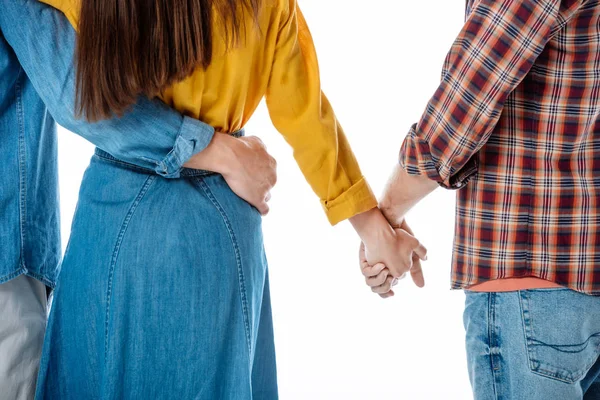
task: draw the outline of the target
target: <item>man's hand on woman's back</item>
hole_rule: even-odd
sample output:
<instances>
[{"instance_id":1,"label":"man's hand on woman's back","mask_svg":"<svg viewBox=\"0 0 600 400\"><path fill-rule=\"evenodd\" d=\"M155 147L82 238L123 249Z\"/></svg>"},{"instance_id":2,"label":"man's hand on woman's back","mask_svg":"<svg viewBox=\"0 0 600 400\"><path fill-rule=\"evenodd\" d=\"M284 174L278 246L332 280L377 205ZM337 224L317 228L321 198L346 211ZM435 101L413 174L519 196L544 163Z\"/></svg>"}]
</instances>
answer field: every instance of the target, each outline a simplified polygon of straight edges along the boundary
<instances>
[{"instance_id":1,"label":"man's hand on woman's back","mask_svg":"<svg viewBox=\"0 0 600 400\"><path fill-rule=\"evenodd\" d=\"M232 191L257 209L264 216L270 211L267 202L271 199L270 191L276 183L277 179L276 168L277 164L274 158L268 153L264 144L258 137L252 136L238 138L225 134L217 133L207 148L190 159L184 166L188 168L201 169L212 171L222 174Z\"/></svg>"}]
</instances>

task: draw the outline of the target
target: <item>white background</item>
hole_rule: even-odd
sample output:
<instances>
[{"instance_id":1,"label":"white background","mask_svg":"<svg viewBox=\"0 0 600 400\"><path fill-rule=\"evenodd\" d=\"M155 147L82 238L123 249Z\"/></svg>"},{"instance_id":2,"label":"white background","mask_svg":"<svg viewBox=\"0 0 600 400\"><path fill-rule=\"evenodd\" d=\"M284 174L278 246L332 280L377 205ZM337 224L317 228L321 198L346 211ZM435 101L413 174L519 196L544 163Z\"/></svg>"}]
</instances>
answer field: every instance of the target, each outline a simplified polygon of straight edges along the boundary
<instances>
[{"instance_id":1,"label":"white background","mask_svg":"<svg viewBox=\"0 0 600 400\"><path fill-rule=\"evenodd\" d=\"M448 290L454 217L454 193L439 189L411 212L408 220L418 237L429 248L429 261L425 263L426 287L419 290L408 280L401 282L393 299L384 301L372 294L364 284L357 263L358 239L347 221L333 228L329 226L316 198L295 165L289 148L273 128L265 109L261 106L246 131L261 137L279 163L279 182L273 193L272 210L263 223L270 268L281 399L471 399L464 352L464 331L462 325L463 293ZM463 24L464 0L409 1L405 0L299 0L314 37L320 61L323 85L345 130L365 174L376 193L380 193L397 157L400 145L411 124L417 121L438 83L445 53ZM76 135L60 132L60 160L63 242L65 246L81 179L92 152L92 146Z\"/></svg>"}]
</instances>

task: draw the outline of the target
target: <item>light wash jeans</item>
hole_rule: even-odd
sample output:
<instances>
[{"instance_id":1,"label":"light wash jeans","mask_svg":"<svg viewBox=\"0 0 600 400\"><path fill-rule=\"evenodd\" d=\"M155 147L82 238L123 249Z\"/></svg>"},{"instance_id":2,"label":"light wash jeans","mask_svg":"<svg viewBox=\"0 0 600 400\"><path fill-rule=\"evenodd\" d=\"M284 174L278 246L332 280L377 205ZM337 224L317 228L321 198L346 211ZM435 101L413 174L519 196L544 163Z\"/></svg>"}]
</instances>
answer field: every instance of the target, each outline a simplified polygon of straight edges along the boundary
<instances>
[{"instance_id":1,"label":"light wash jeans","mask_svg":"<svg viewBox=\"0 0 600 400\"><path fill-rule=\"evenodd\" d=\"M470 378L476 400L596 400L600 399L600 297L590 296L566 289L539 289L500 293L484 293L466 292L466 306L464 314L467 353Z\"/></svg>"},{"instance_id":2,"label":"light wash jeans","mask_svg":"<svg viewBox=\"0 0 600 400\"><path fill-rule=\"evenodd\" d=\"M98 150L83 178L79 201L49 320L38 381L37 400L128 399L218 400L278 399L272 321L267 270L259 212L232 192L222 176L204 171L184 170L180 179L166 179L151 171L124 163Z\"/></svg>"}]
</instances>

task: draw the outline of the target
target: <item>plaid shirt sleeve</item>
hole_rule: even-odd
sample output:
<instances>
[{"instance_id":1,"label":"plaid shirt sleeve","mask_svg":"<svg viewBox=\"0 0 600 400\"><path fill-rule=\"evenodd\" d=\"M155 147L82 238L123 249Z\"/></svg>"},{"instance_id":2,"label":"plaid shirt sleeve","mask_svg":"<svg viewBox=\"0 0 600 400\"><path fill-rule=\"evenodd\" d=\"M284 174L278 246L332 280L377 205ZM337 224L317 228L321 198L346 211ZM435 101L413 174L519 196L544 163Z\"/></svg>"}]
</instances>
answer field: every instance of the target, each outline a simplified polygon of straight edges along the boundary
<instances>
[{"instance_id":1,"label":"plaid shirt sleeve","mask_svg":"<svg viewBox=\"0 0 600 400\"><path fill-rule=\"evenodd\" d=\"M480 0L474 4L460 33L447 56L441 83L429 102L419 123L413 125L401 148L400 163L409 174L426 176L448 189L457 189L465 185L478 168L476 154L487 141L500 117L506 99L525 77L553 34L563 26L581 5L583 0Z\"/></svg>"}]
</instances>

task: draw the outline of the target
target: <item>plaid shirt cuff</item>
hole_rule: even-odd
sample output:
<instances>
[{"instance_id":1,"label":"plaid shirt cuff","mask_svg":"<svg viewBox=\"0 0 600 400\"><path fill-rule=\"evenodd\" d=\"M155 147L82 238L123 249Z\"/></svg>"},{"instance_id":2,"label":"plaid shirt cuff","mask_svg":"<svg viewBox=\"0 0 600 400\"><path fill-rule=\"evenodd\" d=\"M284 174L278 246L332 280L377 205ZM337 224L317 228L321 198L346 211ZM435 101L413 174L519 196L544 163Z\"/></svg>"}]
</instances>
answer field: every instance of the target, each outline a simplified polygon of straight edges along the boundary
<instances>
[{"instance_id":1,"label":"plaid shirt cuff","mask_svg":"<svg viewBox=\"0 0 600 400\"><path fill-rule=\"evenodd\" d=\"M213 128L208 125L189 117L184 117L183 122L173 148L169 153L158 165L155 170L160 175L166 178L179 178L181 170L186 162L194 155L205 149L211 141L215 132Z\"/></svg>"},{"instance_id":2,"label":"plaid shirt cuff","mask_svg":"<svg viewBox=\"0 0 600 400\"><path fill-rule=\"evenodd\" d=\"M456 190L464 187L473 176L477 173L479 164L477 155L473 156L459 171L454 172L452 166L445 164L441 164L435 161L431 153L431 148L428 142L418 137L416 130L417 125L414 124L405 139L400 150L399 159L400 164L405 171L411 175L423 175L436 182L445 189Z\"/></svg>"}]
</instances>

